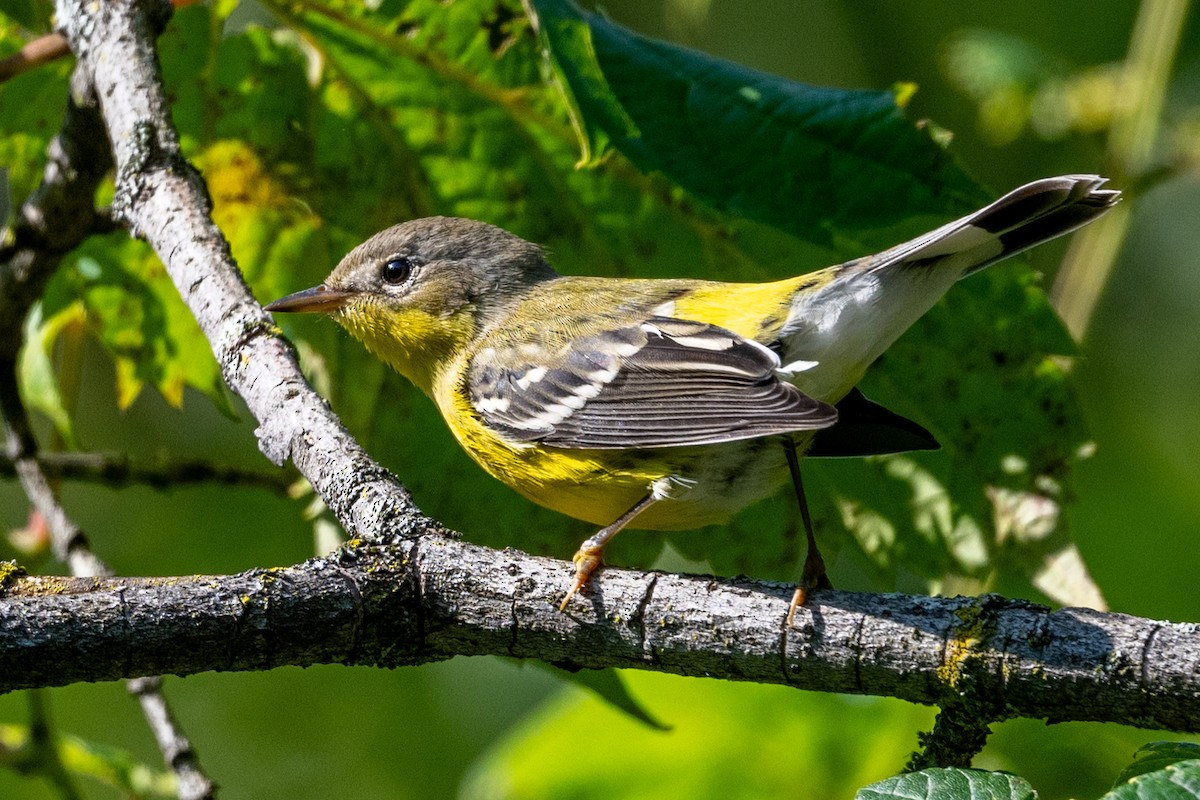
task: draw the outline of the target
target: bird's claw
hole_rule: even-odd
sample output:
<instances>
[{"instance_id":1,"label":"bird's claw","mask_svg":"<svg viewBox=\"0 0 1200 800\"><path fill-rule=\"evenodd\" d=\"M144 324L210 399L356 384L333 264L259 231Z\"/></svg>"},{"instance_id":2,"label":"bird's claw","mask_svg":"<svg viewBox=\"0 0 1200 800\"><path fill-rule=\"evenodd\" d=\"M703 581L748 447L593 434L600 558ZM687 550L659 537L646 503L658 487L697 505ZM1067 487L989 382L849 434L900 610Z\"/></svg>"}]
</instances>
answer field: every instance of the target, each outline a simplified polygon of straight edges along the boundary
<instances>
[{"instance_id":1,"label":"bird's claw","mask_svg":"<svg viewBox=\"0 0 1200 800\"><path fill-rule=\"evenodd\" d=\"M800 582L795 589L786 617L786 627L793 627L794 619L797 609L807 603L809 592L816 590L824 590L834 588L828 577L824 561L819 552L810 547L809 553L806 559Z\"/></svg>"},{"instance_id":2,"label":"bird's claw","mask_svg":"<svg viewBox=\"0 0 1200 800\"><path fill-rule=\"evenodd\" d=\"M575 554L572 560L575 565L575 576L572 586L560 604L559 611L564 613L571 598L584 588L593 574L602 564L602 548L590 546L585 543Z\"/></svg>"}]
</instances>

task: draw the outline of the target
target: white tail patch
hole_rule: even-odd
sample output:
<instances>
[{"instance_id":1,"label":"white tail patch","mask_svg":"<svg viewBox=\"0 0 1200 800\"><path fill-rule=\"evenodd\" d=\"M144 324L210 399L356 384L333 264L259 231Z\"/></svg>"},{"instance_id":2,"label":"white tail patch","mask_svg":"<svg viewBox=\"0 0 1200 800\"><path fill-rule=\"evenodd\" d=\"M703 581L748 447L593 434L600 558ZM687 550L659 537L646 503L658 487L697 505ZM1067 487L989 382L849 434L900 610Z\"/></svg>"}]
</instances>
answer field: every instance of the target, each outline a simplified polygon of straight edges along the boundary
<instances>
[{"instance_id":1,"label":"white tail patch","mask_svg":"<svg viewBox=\"0 0 1200 800\"><path fill-rule=\"evenodd\" d=\"M989 244L993 245L995 253L999 253L1002 249L999 239L993 234L982 228L968 224L932 241L926 246L915 248L913 252L905 256L904 260L933 258L952 255Z\"/></svg>"}]
</instances>

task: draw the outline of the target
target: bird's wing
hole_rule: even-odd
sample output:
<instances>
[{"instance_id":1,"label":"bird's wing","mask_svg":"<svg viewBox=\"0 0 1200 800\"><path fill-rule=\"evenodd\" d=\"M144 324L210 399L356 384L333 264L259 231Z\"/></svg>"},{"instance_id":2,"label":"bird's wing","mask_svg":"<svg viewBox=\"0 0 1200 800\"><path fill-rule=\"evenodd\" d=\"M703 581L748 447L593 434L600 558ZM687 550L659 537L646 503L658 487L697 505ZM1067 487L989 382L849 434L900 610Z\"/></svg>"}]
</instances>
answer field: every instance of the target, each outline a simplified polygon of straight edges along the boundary
<instances>
[{"instance_id":1,"label":"bird's wing","mask_svg":"<svg viewBox=\"0 0 1200 800\"><path fill-rule=\"evenodd\" d=\"M654 316L639 324L580 337L556 352L544 352L526 342L482 349L473 359L467 375L471 404L488 425L513 439L563 448L621 449L709 444L826 427L835 424L838 412L831 406L806 395L776 375L781 360L767 347L706 323Z\"/></svg>"}]
</instances>

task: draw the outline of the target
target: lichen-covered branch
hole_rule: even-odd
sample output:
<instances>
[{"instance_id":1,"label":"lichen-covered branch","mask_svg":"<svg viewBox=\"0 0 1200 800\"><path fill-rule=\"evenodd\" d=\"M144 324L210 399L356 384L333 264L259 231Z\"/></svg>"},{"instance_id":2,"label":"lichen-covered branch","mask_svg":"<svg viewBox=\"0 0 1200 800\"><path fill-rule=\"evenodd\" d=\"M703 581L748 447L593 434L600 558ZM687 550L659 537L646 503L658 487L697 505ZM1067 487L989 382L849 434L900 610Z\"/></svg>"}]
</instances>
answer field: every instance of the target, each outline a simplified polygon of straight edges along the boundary
<instances>
[{"instance_id":1,"label":"lichen-covered branch","mask_svg":"<svg viewBox=\"0 0 1200 800\"><path fill-rule=\"evenodd\" d=\"M162 673L187 674L211 670L251 670L329 662L390 667L426 663L460 655L492 654L570 663L586 668L619 667L789 685L812 690L892 696L919 703L975 708L998 719L1015 716L1051 719L1112 721L1158 729L1200 732L1200 625L1167 623L1081 609L1058 610L993 596L954 599L830 592L815 593L789 630L782 626L793 589L782 584L608 569L600 576L581 611L562 615L556 606L571 569L563 563L512 552L503 554L446 537L426 537L385 546L362 546L288 568L252 571L238 575L142 579L20 577L10 581L0 603L0 690Z\"/></svg>"}]
</instances>

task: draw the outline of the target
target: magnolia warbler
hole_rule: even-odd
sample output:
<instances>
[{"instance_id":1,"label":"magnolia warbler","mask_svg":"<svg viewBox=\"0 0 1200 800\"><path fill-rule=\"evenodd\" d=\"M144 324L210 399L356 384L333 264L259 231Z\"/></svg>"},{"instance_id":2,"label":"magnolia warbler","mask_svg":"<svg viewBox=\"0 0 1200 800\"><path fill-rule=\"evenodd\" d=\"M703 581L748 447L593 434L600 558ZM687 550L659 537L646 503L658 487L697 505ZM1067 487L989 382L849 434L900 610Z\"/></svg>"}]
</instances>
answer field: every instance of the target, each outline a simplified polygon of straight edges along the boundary
<instances>
[{"instance_id":1,"label":"magnolia warbler","mask_svg":"<svg viewBox=\"0 0 1200 800\"><path fill-rule=\"evenodd\" d=\"M799 481L798 454L864 455L937 445L921 427L868 402L854 389L867 367L961 277L1074 229L1105 213L1120 197L1097 175L1070 175L1036 181L1011 192L985 208L889 250L794 278L762 284L561 276L548 264L540 248L488 223L443 217L412 220L382 231L349 253L322 284L267 304L268 311L331 313L350 333L432 398L459 443L485 470L536 503L604 527L582 544L574 558L576 576L561 609L599 567L604 546L622 528L685 529L716 523L776 491L792 475L800 500L810 549L793 610L806 589L828 586Z\"/></svg>"}]
</instances>

